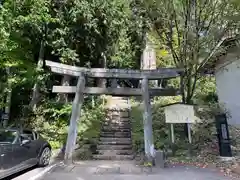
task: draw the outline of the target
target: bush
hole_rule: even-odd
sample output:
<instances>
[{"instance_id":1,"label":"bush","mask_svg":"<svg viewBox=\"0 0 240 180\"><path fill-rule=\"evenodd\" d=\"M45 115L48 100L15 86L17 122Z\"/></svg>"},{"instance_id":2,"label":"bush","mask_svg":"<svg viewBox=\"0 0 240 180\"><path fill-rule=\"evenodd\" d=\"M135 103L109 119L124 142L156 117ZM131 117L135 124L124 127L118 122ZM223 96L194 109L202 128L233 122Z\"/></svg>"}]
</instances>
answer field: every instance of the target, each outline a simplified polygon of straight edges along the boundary
<instances>
[{"instance_id":1,"label":"bush","mask_svg":"<svg viewBox=\"0 0 240 180\"><path fill-rule=\"evenodd\" d=\"M31 122L30 126L41 134L45 138L49 141L53 148L59 148L65 143L67 138L68 126L70 118L71 110L71 104L57 104L54 102L49 102L40 106L33 116L31 118ZM78 134L77 143L81 144L86 141L94 142L99 136L101 122L105 116L105 111L103 106L99 105L94 108L90 108L90 106L84 106L81 112L81 118L78 124Z\"/></svg>"},{"instance_id":2,"label":"bush","mask_svg":"<svg viewBox=\"0 0 240 180\"><path fill-rule=\"evenodd\" d=\"M214 116L217 112L218 107L215 105L210 106L196 107L196 113L198 117L202 119L202 123L194 124L192 127L192 132L193 148L196 149L203 147L207 142L211 142L216 141L216 132L214 120ZM169 101L165 100L163 99L155 99L152 103L152 112L153 132L154 144L156 149L166 149L170 148L171 144L170 133L170 125L165 123L165 117L163 105L169 104ZM144 137L143 122L142 113L143 109L140 103L134 102L133 103L131 115L133 131L132 136L134 149L138 152L144 149ZM176 148L180 151L186 151L187 149L188 140L184 132L184 124L174 124L175 140L176 144Z\"/></svg>"},{"instance_id":3,"label":"bush","mask_svg":"<svg viewBox=\"0 0 240 180\"><path fill-rule=\"evenodd\" d=\"M156 149L162 149L169 145L169 139L168 135L169 133L169 129L168 124L165 123L165 117L163 108L160 107L162 103L158 103L156 101L152 103L152 115L154 143ZM132 132L133 146L135 151L138 151L144 148L144 139L143 118L143 108L141 104L136 102L134 102L132 106L131 116L132 126Z\"/></svg>"}]
</instances>

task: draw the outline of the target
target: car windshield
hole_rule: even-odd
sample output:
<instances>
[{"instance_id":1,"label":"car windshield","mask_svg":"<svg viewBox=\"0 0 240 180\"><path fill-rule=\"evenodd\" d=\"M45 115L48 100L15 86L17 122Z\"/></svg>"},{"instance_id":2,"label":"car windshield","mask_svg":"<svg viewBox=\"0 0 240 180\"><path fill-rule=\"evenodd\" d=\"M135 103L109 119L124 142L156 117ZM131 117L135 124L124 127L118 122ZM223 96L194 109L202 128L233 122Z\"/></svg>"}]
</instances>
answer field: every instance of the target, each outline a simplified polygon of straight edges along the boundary
<instances>
[{"instance_id":1,"label":"car windshield","mask_svg":"<svg viewBox=\"0 0 240 180\"><path fill-rule=\"evenodd\" d=\"M0 143L9 143L7 144L12 143L16 140L17 136L17 131L3 130L1 130L0 133Z\"/></svg>"}]
</instances>

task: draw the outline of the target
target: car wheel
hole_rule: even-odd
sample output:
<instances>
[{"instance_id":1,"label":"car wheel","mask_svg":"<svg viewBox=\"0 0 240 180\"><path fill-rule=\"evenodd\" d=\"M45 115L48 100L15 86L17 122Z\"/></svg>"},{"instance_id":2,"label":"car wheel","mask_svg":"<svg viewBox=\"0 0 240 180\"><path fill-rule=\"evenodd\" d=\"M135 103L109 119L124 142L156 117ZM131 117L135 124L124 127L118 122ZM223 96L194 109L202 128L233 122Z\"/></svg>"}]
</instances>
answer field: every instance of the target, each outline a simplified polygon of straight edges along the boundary
<instances>
[{"instance_id":1,"label":"car wheel","mask_svg":"<svg viewBox=\"0 0 240 180\"><path fill-rule=\"evenodd\" d=\"M45 147L42 151L40 156L38 165L42 167L49 165L51 156L51 149L49 147Z\"/></svg>"}]
</instances>

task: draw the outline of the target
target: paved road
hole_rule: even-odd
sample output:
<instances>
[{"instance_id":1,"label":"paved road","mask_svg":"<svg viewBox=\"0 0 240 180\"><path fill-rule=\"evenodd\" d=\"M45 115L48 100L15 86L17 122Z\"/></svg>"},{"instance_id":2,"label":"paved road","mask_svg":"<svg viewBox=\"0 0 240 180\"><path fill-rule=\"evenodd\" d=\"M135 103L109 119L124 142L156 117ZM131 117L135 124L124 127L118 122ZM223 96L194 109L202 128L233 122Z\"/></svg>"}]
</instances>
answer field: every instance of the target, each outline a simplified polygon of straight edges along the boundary
<instances>
[{"instance_id":1,"label":"paved road","mask_svg":"<svg viewBox=\"0 0 240 180\"><path fill-rule=\"evenodd\" d=\"M16 180L36 180L40 178L42 176L54 166L56 165L49 165L49 166L42 168L40 168L34 167L25 171L19 173L15 175L10 177L9 179Z\"/></svg>"},{"instance_id":2,"label":"paved road","mask_svg":"<svg viewBox=\"0 0 240 180\"><path fill-rule=\"evenodd\" d=\"M150 173L146 173L146 171L140 168L134 167L133 169L133 165L127 164L120 165L118 166L111 164L102 163L102 165L94 165L94 163L90 164L86 163L87 164L64 167L56 167L53 171L46 174L41 180L83 180L140 180L144 180L148 179L155 180L233 180L229 177L226 177L222 174L215 170L206 169L202 169L194 167L187 167L181 166L162 169L155 169Z\"/></svg>"}]
</instances>

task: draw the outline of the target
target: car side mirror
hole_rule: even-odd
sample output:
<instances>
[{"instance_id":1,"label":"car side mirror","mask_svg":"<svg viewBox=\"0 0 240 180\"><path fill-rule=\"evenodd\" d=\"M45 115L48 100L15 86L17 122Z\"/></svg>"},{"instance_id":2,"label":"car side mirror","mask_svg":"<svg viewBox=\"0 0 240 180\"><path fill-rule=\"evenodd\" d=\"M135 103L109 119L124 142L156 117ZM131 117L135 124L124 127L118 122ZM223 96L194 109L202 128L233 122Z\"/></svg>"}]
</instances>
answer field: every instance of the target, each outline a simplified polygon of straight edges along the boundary
<instances>
[{"instance_id":1,"label":"car side mirror","mask_svg":"<svg viewBox=\"0 0 240 180\"><path fill-rule=\"evenodd\" d=\"M25 145L31 142L29 141L31 140L25 140L27 139L21 141L23 142L20 144Z\"/></svg>"}]
</instances>

